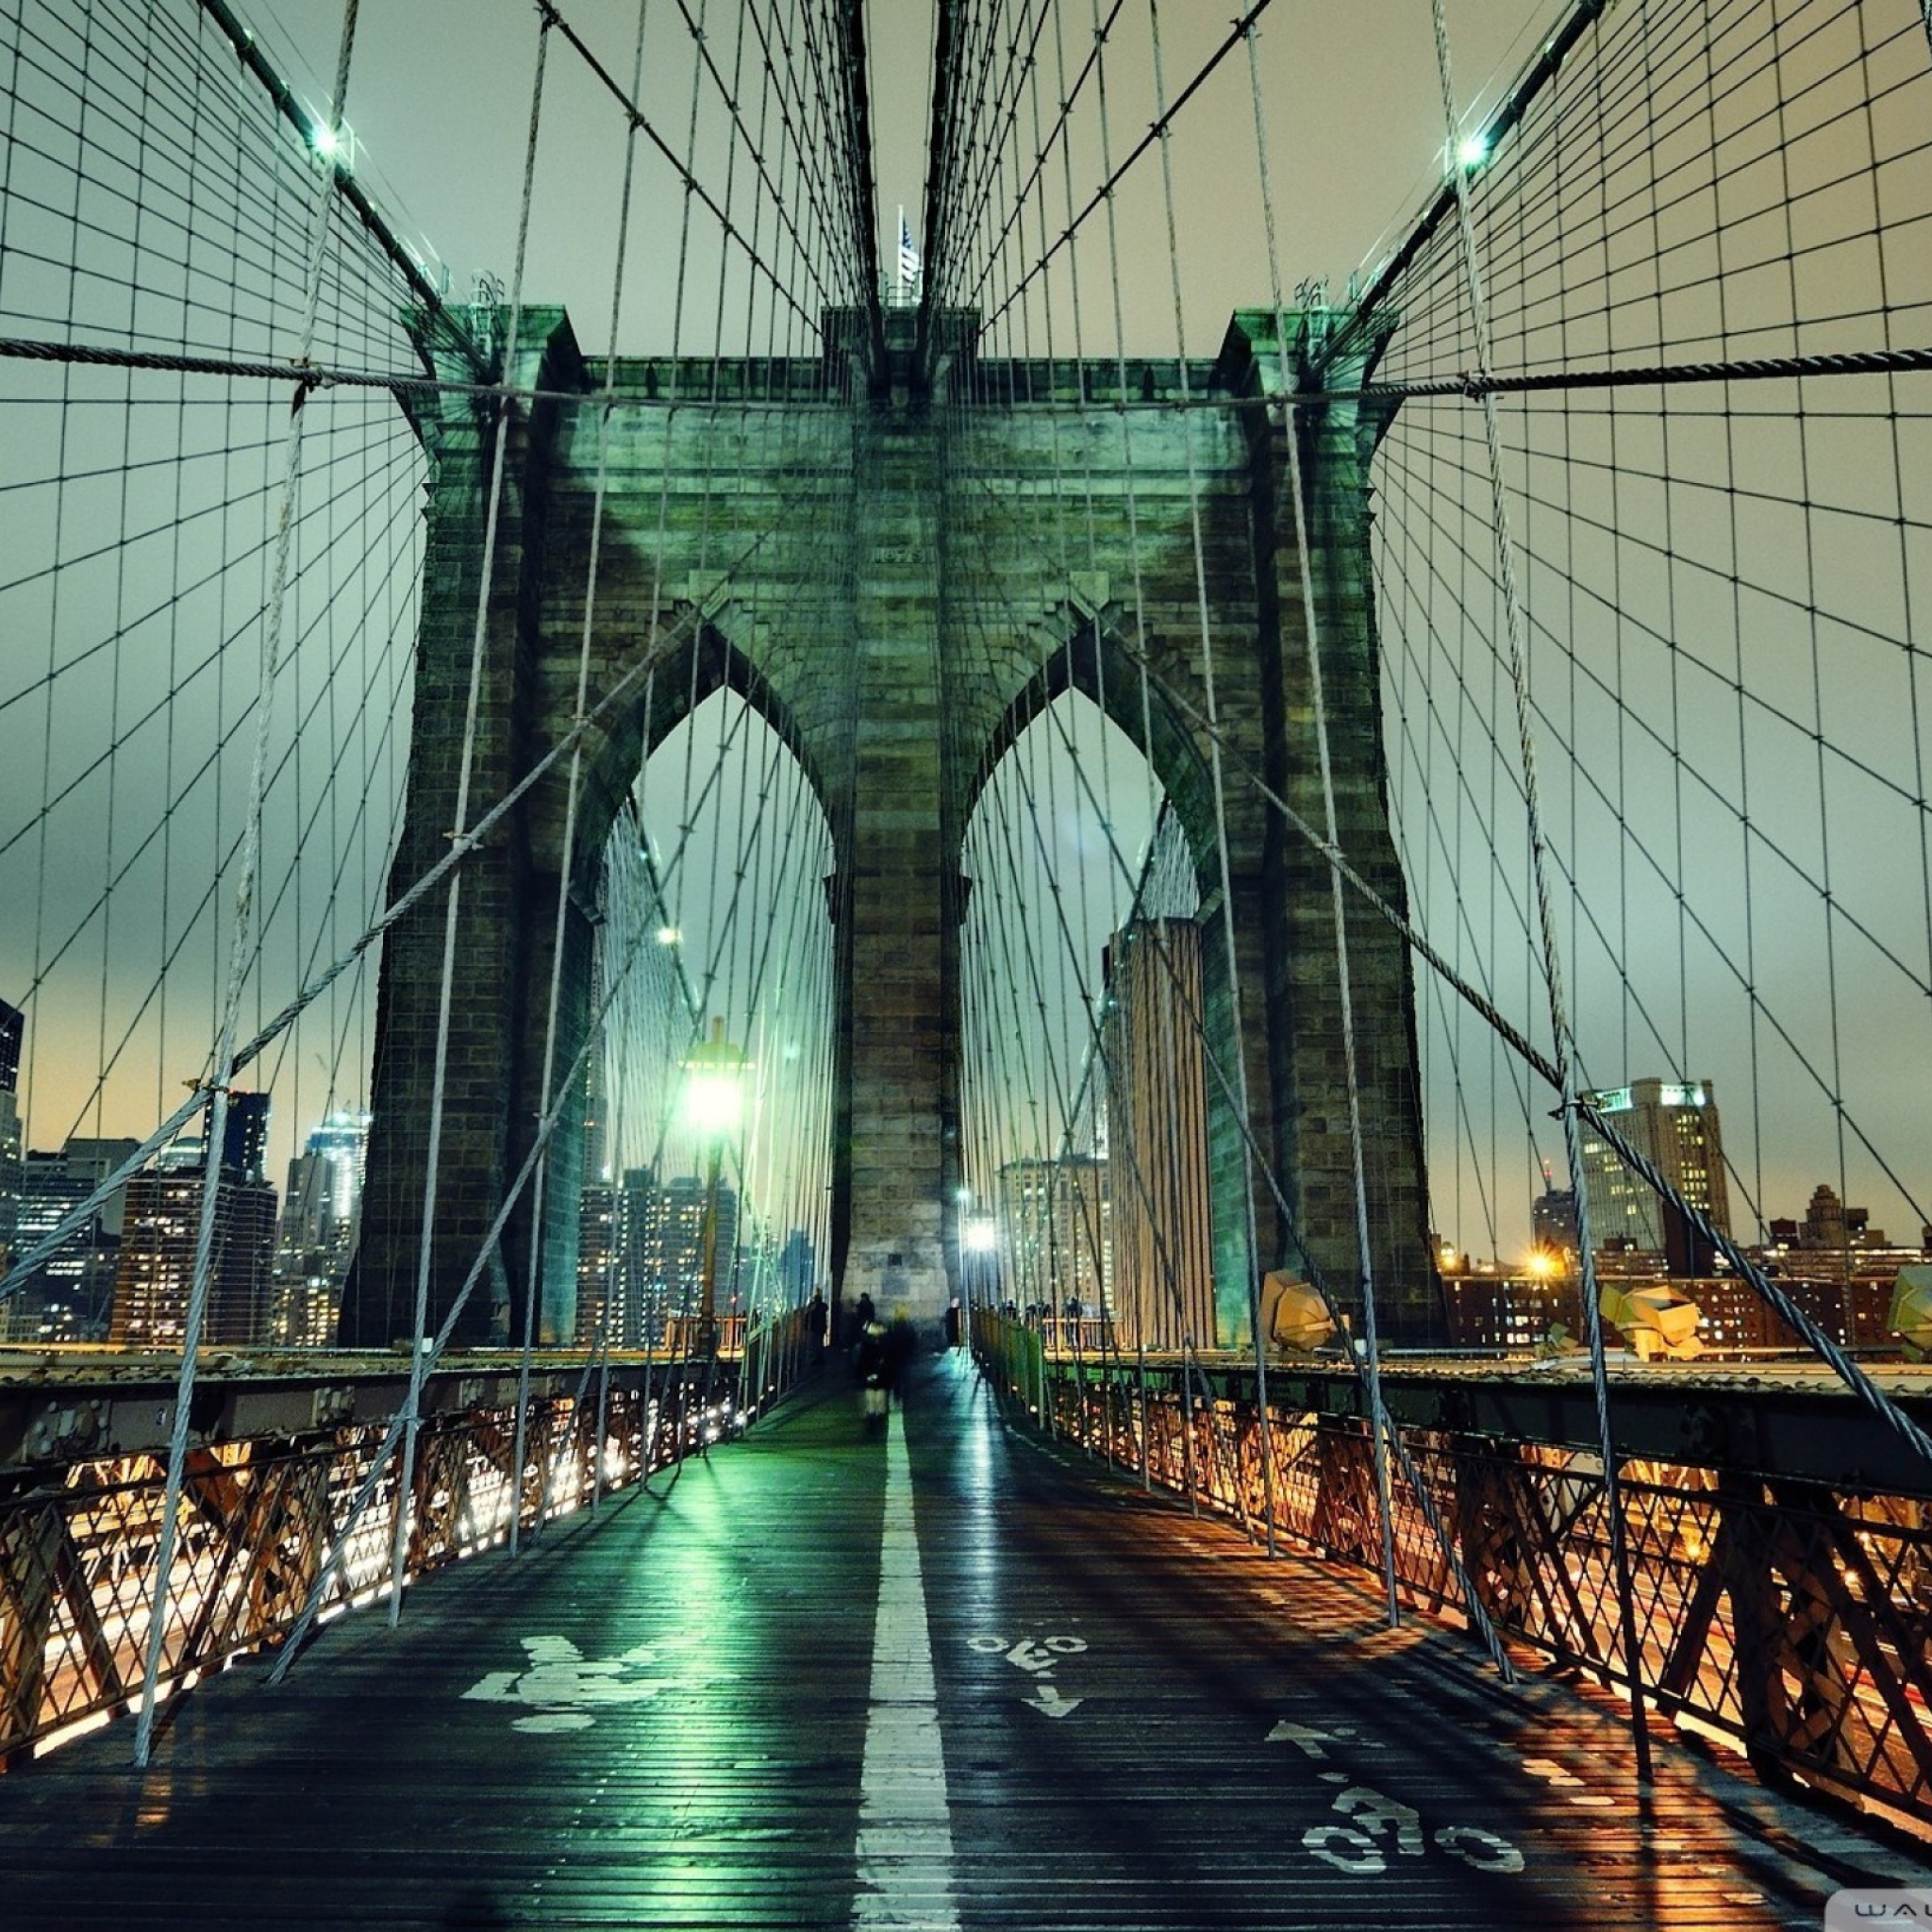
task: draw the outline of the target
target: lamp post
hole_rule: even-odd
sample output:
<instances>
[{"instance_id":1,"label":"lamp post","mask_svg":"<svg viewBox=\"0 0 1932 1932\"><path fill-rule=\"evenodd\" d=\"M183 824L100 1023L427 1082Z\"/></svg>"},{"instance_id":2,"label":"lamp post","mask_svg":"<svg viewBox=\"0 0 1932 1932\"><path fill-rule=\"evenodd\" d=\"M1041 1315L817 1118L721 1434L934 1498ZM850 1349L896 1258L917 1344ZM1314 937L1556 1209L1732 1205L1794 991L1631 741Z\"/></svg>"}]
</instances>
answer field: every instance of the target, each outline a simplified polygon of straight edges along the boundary
<instances>
[{"instance_id":1,"label":"lamp post","mask_svg":"<svg viewBox=\"0 0 1932 1932\"><path fill-rule=\"evenodd\" d=\"M976 1299L982 1306L993 1307L998 1299L991 1287L997 1282L998 1224L990 1212L965 1213L961 1225L961 1244L967 1260L960 1273L966 1289L966 1339L970 1347L972 1312ZM980 1292L976 1298L974 1291L975 1273Z\"/></svg>"},{"instance_id":2,"label":"lamp post","mask_svg":"<svg viewBox=\"0 0 1932 1932\"><path fill-rule=\"evenodd\" d=\"M697 1343L699 1354L715 1355L717 1345L716 1286L719 1197L723 1151L726 1138L738 1132L742 1111L742 1077L748 1064L741 1048L726 1040L724 1018L713 1016L709 1037L694 1047L685 1065L687 1075L684 1113L706 1147L707 1185L702 1239L702 1269Z\"/></svg>"}]
</instances>

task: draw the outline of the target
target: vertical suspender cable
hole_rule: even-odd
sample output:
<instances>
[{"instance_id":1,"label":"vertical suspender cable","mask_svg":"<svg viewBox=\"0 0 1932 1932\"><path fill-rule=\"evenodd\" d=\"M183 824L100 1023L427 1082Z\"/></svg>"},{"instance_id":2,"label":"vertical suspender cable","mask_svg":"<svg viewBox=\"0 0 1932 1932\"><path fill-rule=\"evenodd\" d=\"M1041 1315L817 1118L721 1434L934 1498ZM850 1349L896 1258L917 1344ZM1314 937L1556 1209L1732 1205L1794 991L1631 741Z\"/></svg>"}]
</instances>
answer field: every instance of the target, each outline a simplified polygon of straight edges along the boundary
<instances>
[{"instance_id":1,"label":"vertical suspender cable","mask_svg":"<svg viewBox=\"0 0 1932 1932\"><path fill-rule=\"evenodd\" d=\"M177 1536L199 1339L206 1313L241 1007L250 961L247 943L258 861L273 693L283 620L300 467L305 389L299 387L291 404L254 708L256 732L230 938L228 968L211 1074L203 1181L192 1278L183 1324L181 1360L177 1379L133 1757L137 1769L150 1761L158 1688L166 1641L172 1568ZM311 224L308 291L297 360L308 361L314 345L328 244L343 109L360 0L345 0L333 95L329 105L330 150L320 156Z\"/></svg>"},{"instance_id":2,"label":"vertical suspender cable","mask_svg":"<svg viewBox=\"0 0 1932 1932\"><path fill-rule=\"evenodd\" d=\"M1229 977L1229 1005L1234 1039L1235 1088L1243 1123L1249 1119L1249 1095L1233 902L1234 884L1228 837L1201 506L1187 371L1185 332L1171 161L1171 129L1168 119L1158 0L1149 0L1149 19L1176 340L1176 364L1182 402L1182 427L1199 620L1205 707L1209 726L1209 759L1222 896L1221 920ZM1268 1397L1265 1339L1261 1319L1258 1239L1251 1160L1242 1161L1247 1245L1246 1282L1255 1366L1257 1433L1263 1477L1263 1504L1268 1554L1275 1555L1274 1478Z\"/></svg>"},{"instance_id":3,"label":"vertical suspender cable","mask_svg":"<svg viewBox=\"0 0 1932 1932\"><path fill-rule=\"evenodd\" d=\"M547 9L541 11L534 72L516 250L495 418L495 427L452 839L462 839L467 825L505 468L511 421L511 395L521 328L523 286L540 130L548 37L554 17ZM411 1327L411 1375L406 1400L403 1453L395 1494L389 1619L393 1627L400 1614L401 1580L407 1565L416 1447L420 1430L422 1392L425 1373L429 1294L462 878L460 866L450 875L437 1022L415 1306ZM520 1507L520 1480L512 1475L512 1510Z\"/></svg>"},{"instance_id":4,"label":"vertical suspender cable","mask_svg":"<svg viewBox=\"0 0 1932 1932\"><path fill-rule=\"evenodd\" d=\"M1613 1586L1618 1591L1620 1628L1627 1678L1637 1775L1643 1785L1651 1782L1651 1759L1617 1462L1583 1162L1573 1046L1548 879L1547 853L1541 820L1523 608L1518 590L1495 393L1487 384L1491 369L1485 298L1469 197L1470 168L1461 159L1443 0L1432 0L1433 28L1444 121L1445 158L1452 173L1477 373L1485 381L1481 402L1491 499L1493 538L1506 623L1508 670L1518 729L1526 828L1537 904L1541 958L1560 1095L1565 1150L1575 1194L1584 1311L1590 1346Z\"/></svg>"},{"instance_id":5,"label":"vertical suspender cable","mask_svg":"<svg viewBox=\"0 0 1932 1932\"><path fill-rule=\"evenodd\" d=\"M1337 981L1347 1097L1352 1179L1357 1224L1365 1360L1362 1367L1369 1401L1388 1619L1391 1628L1400 1624L1389 1442L1391 1428L1381 1391L1375 1291L1366 1181L1346 909L1341 875L1329 870ZM1290 376L1290 359L1254 27L1245 33L1280 376L1284 392L1280 422L1287 449L1309 678L1309 695L1316 740L1326 840L1332 850L1341 850L1302 458L1299 428L1286 396ZM1257 1356L1263 1340L1257 1332Z\"/></svg>"}]
</instances>

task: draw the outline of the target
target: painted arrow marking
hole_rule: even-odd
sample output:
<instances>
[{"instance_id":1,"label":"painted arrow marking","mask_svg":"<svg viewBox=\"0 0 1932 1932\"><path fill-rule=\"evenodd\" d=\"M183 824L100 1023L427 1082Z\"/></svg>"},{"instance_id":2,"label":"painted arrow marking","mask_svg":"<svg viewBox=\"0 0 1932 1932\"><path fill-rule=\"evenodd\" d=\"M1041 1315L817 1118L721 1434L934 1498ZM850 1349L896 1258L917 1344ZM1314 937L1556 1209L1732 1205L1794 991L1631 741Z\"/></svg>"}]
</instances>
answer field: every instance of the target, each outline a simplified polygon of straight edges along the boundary
<instances>
[{"instance_id":1,"label":"painted arrow marking","mask_svg":"<svg viewBox=\"0 0 1932 1932\"><path fill-rule=\"evenodd\" d=\"M1037 1683L1034 1696L1023 1701L1051 1719L1061 1719L1072 1713L1085 1699L1080 1698L1063 1698L1051 1683L1042 1680Z\"/></svg>"},{"instance_id":2,"label":"painted arrow marking","mask_svg":"<svg viewBox=\"0 0 1932 1932\"><path fill-rule=\"evenodd\" d=\"M1337 1734L1326 1732L1283 1720L1276 1724L1263 1741L1271 1742L1283 1741L1294 1744L1312 1761L1325 1761L1328 1754L1324 1746L1337 1741Z\"/></svg>"}]
</instances>

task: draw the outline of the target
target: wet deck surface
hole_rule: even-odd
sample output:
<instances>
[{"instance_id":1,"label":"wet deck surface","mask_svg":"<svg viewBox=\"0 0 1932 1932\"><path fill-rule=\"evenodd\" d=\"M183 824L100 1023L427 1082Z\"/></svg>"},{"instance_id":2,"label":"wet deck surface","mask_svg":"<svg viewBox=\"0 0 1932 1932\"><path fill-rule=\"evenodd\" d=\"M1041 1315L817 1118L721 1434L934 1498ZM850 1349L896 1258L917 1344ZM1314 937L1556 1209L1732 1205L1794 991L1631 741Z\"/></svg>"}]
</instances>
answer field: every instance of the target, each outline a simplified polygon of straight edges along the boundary
<instances>
[{"instance_id":1,"label":"wet deck surface","mask_svg":"<svg viewBox=\"0 0 1932 1932\"><path fill-rule=\"evenodd\" d=\"M830 1378L758 1436L551 1532L517 1563L489 1557L419 1585L395 1633L370 1612L331 1626L279 1690L248 1664L177 1704L145 1776L125 1769L128 1727L101 1732L0 1783L0 1925L25 1926L854 1926L1174 1928L1813 1927L1840 1885L1932 1884L1932 1869L1681 1752L1665 1751L1656 1792L1639 1801L1620 1724L1554 1685L1504 1691L1454 1639L1382 1628L1374 1593L1291 1557L1272 1563L1231 1532L1005 1428L961 1362L926 1373L891 1439L866 1439L852 1392Z\"/></svg>"}]
</instances>

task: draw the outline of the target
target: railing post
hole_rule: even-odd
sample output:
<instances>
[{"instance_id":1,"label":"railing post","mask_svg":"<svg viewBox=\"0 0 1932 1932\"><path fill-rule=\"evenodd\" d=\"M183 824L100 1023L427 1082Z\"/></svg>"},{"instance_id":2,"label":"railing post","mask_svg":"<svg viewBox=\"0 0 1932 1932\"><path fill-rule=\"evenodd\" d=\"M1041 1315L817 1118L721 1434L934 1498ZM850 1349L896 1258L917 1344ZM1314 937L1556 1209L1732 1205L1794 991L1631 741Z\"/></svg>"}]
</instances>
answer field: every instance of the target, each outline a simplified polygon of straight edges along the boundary
<instances>
[{"instance_id":1,"label":"railing post","mask_svg":"<svg viewBox=\"0 0 1932 1932\"><path fill-rule=\"evenodd\" d=\"M1137 1340L1137 1381L1138 1385L1140 1472L1143 1490L1151 1490L1150 1454L1148 1436L1149 1420L1148 1416L1145 1345L1143 1337Z\"/></svg>"}]
</instances>

